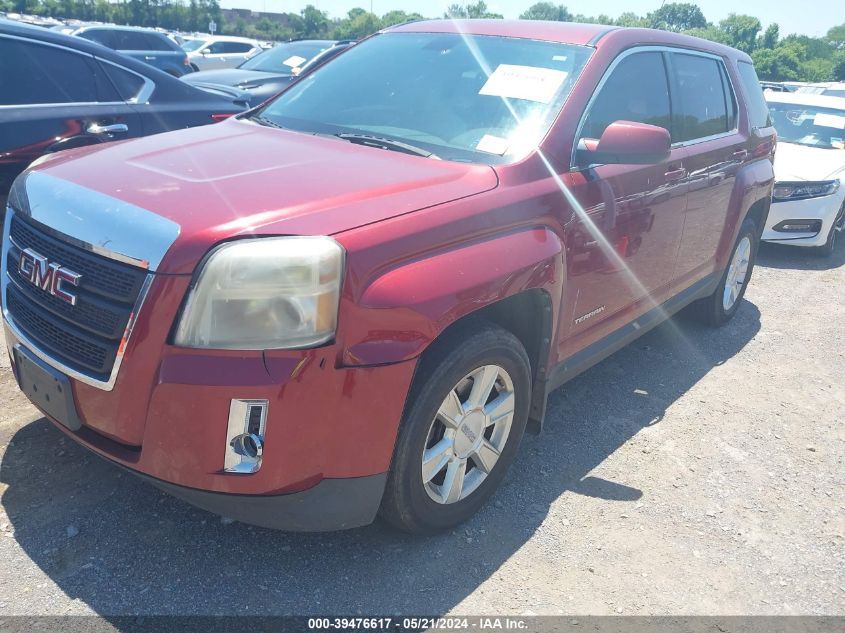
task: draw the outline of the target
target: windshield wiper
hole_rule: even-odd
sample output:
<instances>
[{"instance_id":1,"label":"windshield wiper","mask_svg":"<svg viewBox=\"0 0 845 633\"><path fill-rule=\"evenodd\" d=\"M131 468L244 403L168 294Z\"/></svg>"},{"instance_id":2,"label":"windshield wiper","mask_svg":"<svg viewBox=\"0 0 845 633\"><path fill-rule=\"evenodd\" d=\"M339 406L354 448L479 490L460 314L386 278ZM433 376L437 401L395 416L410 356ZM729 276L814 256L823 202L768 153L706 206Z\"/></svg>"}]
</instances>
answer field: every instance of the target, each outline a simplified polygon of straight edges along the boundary
<instances>
[{"instance_id":1,"label":"windshield wiper","mask_svg":"<svg viewBox=\"0 0 845 633\"><path fill-rule=\"evenodd\" d=\"M348 142L415 155L440 160L440 157L429 151L411 144L396 140L379 136L355 133L338 133L333 135Z\"/></svg>"},{"instance_id":2,"label":"windshield wiper","mask_svg":"<svg viewBox=\"0 0 845 633\"><path fill-rule=\"evenodd\" d=\"M257 114L250 117L249 116L249 120L252 120L262 125L279 129L285 129L283 126L275 122L260 115Z\"/></svg>"}]
</instances>

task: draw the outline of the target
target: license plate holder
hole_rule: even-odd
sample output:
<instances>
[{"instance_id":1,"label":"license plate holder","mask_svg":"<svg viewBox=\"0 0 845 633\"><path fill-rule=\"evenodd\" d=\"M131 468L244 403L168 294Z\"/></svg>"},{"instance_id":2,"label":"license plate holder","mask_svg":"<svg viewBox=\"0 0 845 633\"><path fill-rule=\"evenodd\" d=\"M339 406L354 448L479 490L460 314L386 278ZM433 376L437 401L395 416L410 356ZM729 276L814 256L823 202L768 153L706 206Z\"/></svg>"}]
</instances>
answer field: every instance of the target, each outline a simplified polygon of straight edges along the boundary
<instances>
[{"instance_id":1,"label":"license plate holder","mask_svg":"<svg viewBox=\"0 0 845 633\"><path fill-rule=\"evenodd\" d=\"M72 389L68 378L39 359L22 345L18 344L14 348L16 371L19 386L23 392L32 402L49 416L72 431L78 431L82 425L76 409Z\"/></svg>"}]
</instances>

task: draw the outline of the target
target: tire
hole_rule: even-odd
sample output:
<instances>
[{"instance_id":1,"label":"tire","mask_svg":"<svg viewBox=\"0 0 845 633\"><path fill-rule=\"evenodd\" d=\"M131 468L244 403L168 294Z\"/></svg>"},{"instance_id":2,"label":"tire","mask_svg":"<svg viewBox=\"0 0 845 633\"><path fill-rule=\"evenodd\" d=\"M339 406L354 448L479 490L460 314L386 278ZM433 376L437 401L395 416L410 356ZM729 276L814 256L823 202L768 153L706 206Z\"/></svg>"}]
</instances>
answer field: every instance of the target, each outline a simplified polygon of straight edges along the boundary
<instances>
[{"instance_id":1,"label":"tire","mask_svg":"<svg viewBox=\"0 0 845 633\"><path fill-rule=\"evenodd\" d=\"M729 262L715 291L709 296L698 301L694 305L695 311L703 322L713 327L720 327L732 319L739 307L751 278L759 244L759 234L756 225L750 218L746 218L741 227L730 256ZM736 282L736 292L730 302L725 289L732 280ZM740 284L734 274L735 266L745 267L745 271ZM739 249L743 249L742 253L738 254Z\"/></svg>"},{"instance_id":2,"label":"tire","mask_svg":"<svg viewBox=\"0 0 845 633\"><path fill-rule=\"evenodd\" d=\"M417 534L428 534L454 527L472 516L496 490L516 454L526 426L531 395L531 369L525 349L515 336L506 330L481 320L473 320L439 341L425 353L414 379L399 432L380 510L381 517L398 529ZM481 398L491 405L499 401L499 407L478 408ZM492 385L488 397L479 398L487 383ZM513 411L508 425L506 412L510 406ZM490 450L491 446L499 449L498 459ZM465 469L465 476L458 475L462 461ZM473 396L473 386L478 383L479 393ZM423 466L427 468L428 481L424 481ZM482 410L496 412L484 418ZM425 455L434 456L426 462Z\"/></svg>"},{"instance_id":3,"label":"tire","mask_svg":"<svg viewBox=\"0 0 845 633\"><path fill-rule=\"evenodd\" d=\"M822 257L831 257L835 251L838 229L843 229L843 223L845 223L845 202L843 205L838 214L831 227L827 241L823 246L815 248L814 250L816 254Z\"/></svg>"}]
</instances>

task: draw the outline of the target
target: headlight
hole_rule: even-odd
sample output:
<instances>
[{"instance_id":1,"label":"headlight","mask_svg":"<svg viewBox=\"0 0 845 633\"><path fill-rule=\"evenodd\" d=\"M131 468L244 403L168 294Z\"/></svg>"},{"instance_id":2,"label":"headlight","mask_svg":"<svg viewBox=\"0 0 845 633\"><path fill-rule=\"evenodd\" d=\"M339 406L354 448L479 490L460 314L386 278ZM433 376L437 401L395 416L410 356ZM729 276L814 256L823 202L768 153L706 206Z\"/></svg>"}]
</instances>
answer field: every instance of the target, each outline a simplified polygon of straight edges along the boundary
<instances>
[{"instance_id":1,"label":"headlight","mask_svg":"<svg viewBox=\"0 0 845 633\"><path fill-rule=\"evenodd\" d=\"M230 349L306 348L318 345L331 339L335 332L344 259L344 251L338 243L327 237L276 237L242 240L226 244L212 253L205 263L185 305L175 336L175 344L188 347Z\"/></svg>"},{"instance_id":2,"label":"headlight","mask_svg":"<svg viewBox=\"0 0 845 633\"><path fill-rule=\"evenodd\" d=\"M836 192L840 185L840 180L827 180L829 181L805 182L780 182L776 183L773 191L773 200L777 201L798 200L825 196L830 195Z\"/></svg>"}]
</instances>

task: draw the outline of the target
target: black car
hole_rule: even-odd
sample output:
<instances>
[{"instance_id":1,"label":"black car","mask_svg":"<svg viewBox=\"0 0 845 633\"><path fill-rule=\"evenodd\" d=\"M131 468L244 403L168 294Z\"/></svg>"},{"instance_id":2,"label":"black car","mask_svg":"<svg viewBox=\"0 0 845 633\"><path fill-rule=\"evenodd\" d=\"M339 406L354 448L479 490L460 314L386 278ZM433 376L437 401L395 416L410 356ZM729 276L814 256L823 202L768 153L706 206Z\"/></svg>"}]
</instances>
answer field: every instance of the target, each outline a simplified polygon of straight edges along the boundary
<instances>
[{"instance_id":1,"label":"black car","mask_svg":"<svg viewBox=\"0 0 845 633\"><path fill-rule=\"evenodd\" d=\"M235 103L231 97L210 93L188 85L163 72L84 39L0 19L0 179L0 202L4 200L13 179L35 159L48 153L106 141L149 135L165 131L207 124L245 110L245 103Z\"/></svg>"},{"instance_id":2,"label":"black car","mask_svg":"<svg viewBox=\"0 0 845 633\"><path fill-rule=\"evenodd\" d=\"M251 106L256 106L281 91L302 74L326 62L354 44L354 41L312 40L300 40L278 45L247 60L235 69L228 69L203 71L184 76L183 81L204 89L214 90L235 89L241 92Z\"/></svg>"},{"instance_id":3,"label":"black car","mask_svg":"<svg viewBox=\"0 0 845 633\"><path fill-rule=\"evenodd\" d=\"M193 69L184 50L175 42L162 33L153 30L109 25L110 26L85 26L75 30L70 34L95 42L159 69L175 77L180 77L188 73L192 73Z\"/></svg>"}]
</instances>

